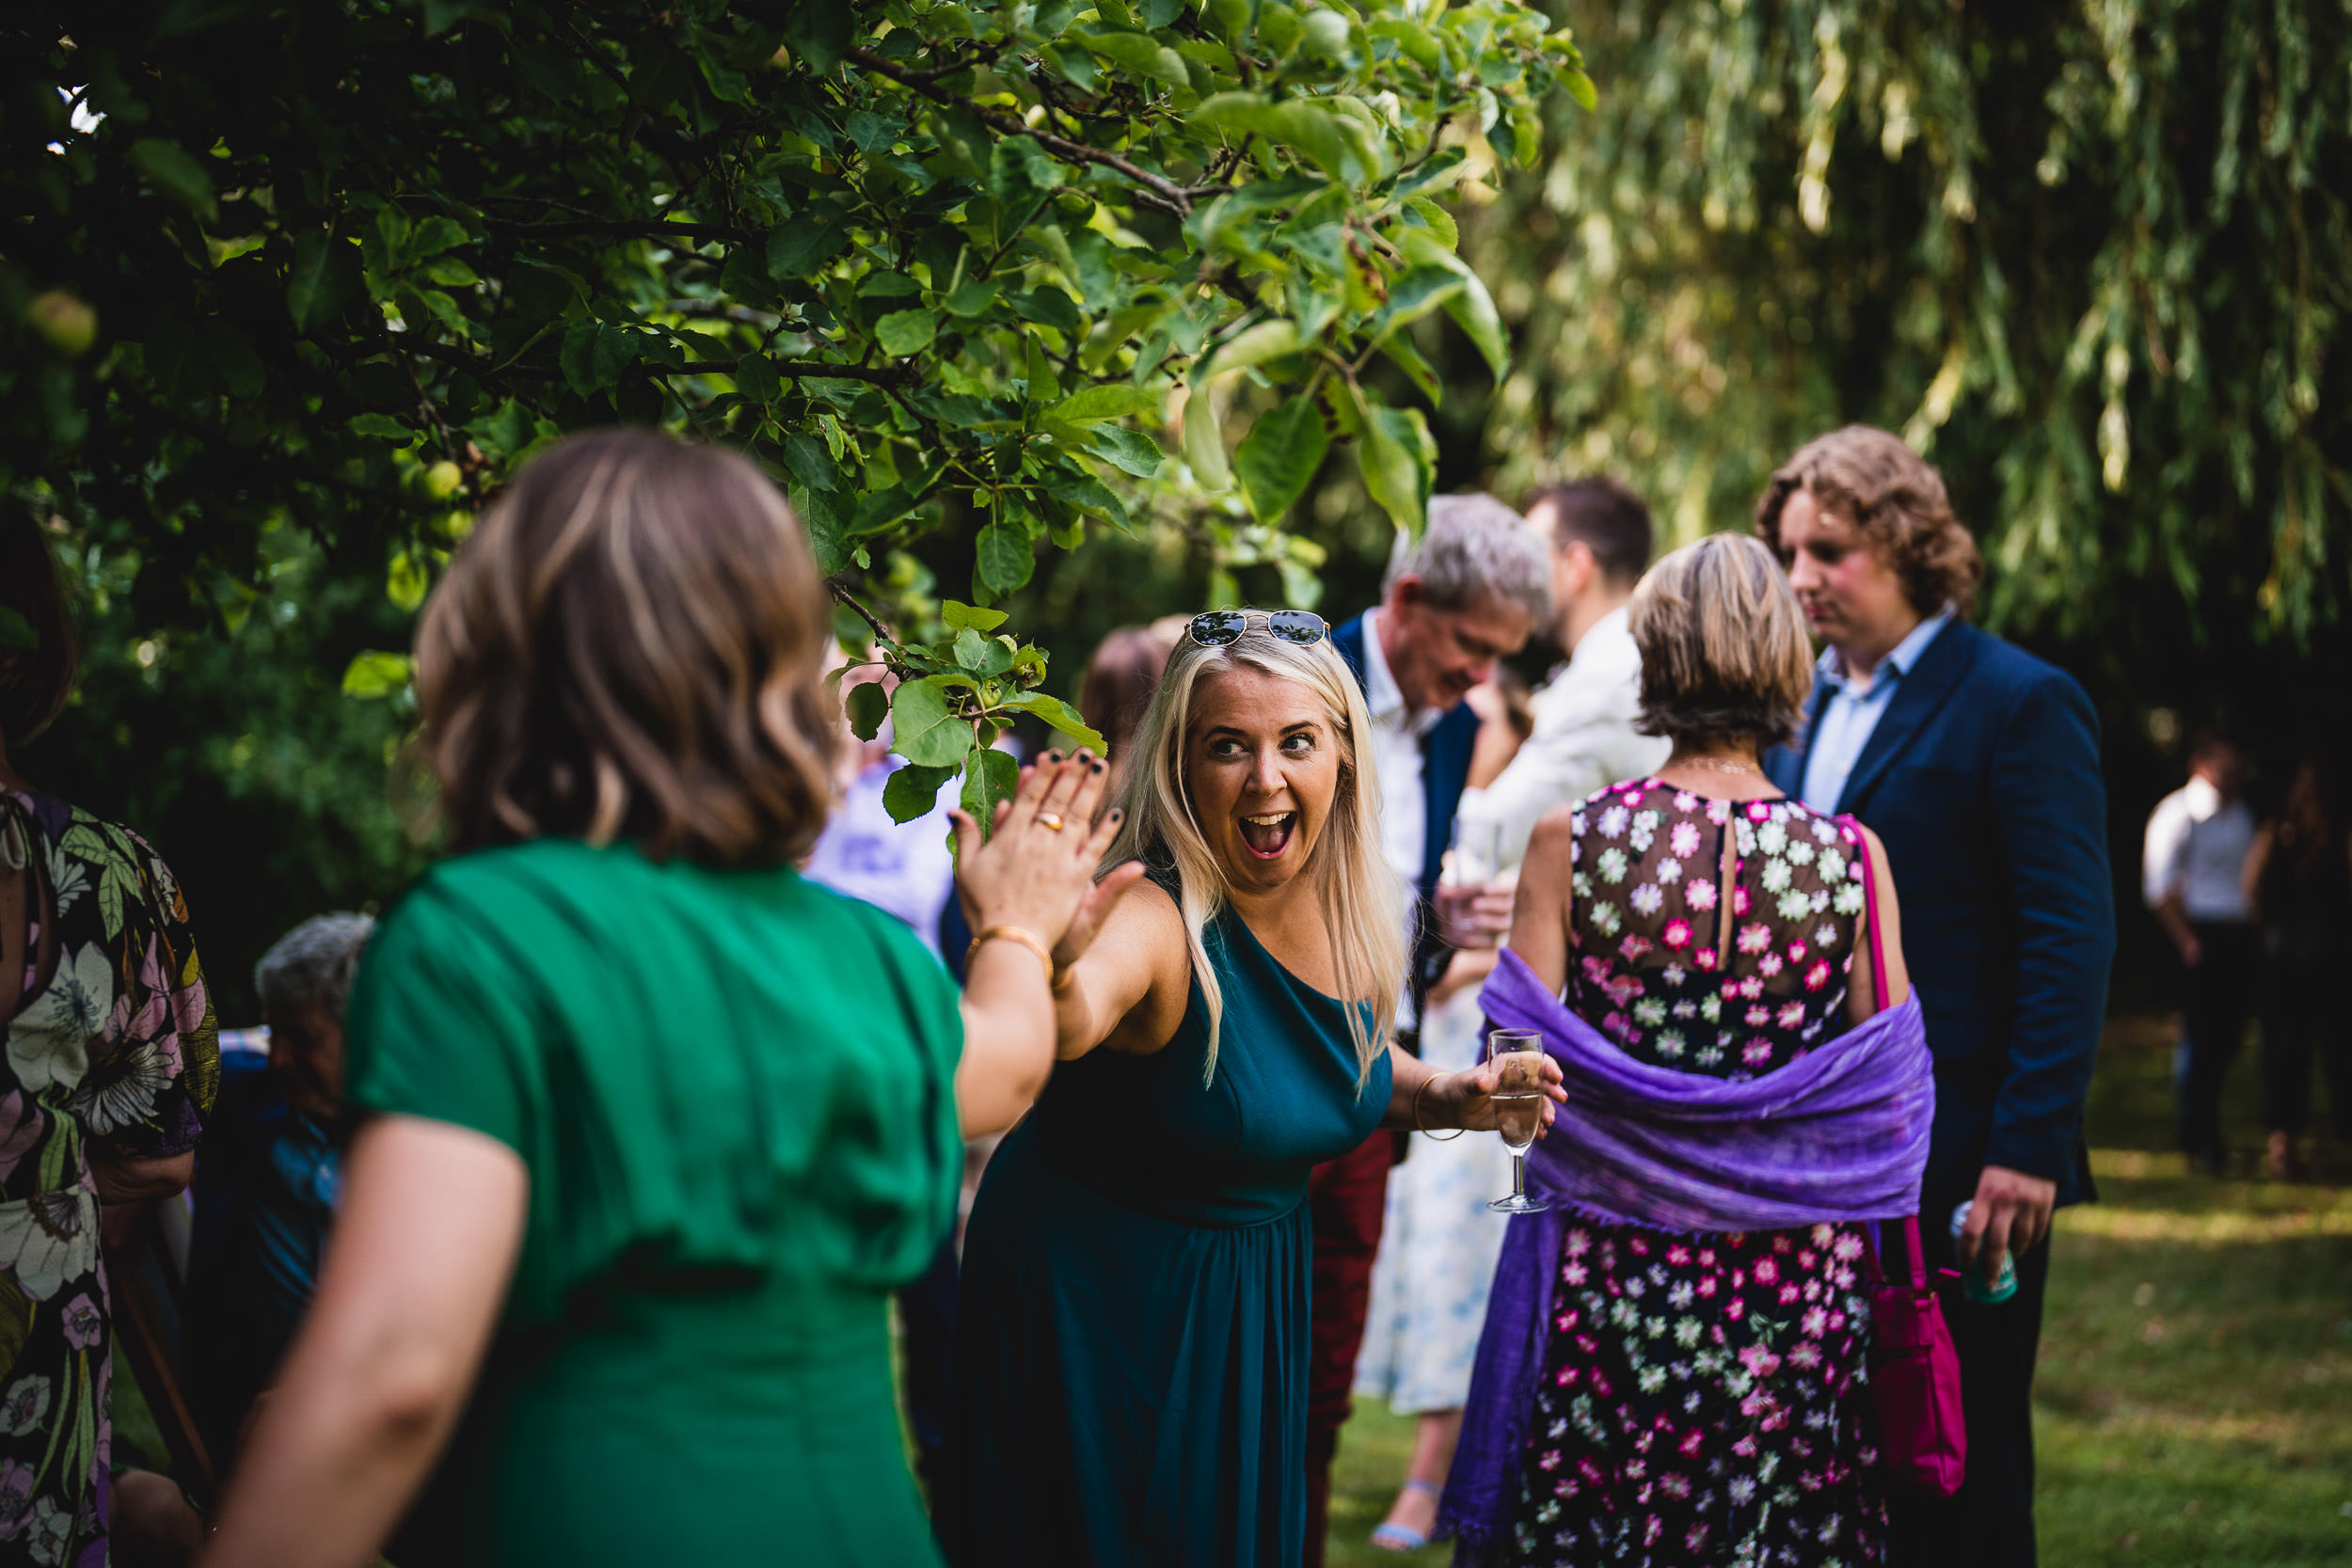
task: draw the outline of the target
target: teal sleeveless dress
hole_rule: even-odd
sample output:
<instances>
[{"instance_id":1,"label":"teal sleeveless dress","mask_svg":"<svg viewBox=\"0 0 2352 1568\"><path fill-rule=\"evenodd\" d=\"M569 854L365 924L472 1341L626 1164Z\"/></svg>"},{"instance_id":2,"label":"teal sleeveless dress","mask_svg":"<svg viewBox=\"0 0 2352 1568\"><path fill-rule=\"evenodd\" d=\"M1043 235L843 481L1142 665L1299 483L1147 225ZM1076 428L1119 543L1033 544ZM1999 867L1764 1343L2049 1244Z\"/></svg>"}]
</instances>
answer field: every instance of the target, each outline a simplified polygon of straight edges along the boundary
<instances>
[{"instance_id":1,"label":"teal sleeveless dress","mask_svg":"<svg viewBox=\"0 0 2352 1568\"><path fill-rule=\"evenodd\" d=\"M1302 1550L1311 1234L1306 1190L1312 1166L1354 1148L1375 1128L1391 1098L1391 1068L1384 1051L1360 1086L1345 1003L1308 987L1282 967L1229 908L1205 928L1203 944L1223 990L1223 1030L1214 1077L1204 1085L1208 1016L1197 977L1184 1022L1164 1050L1146 1057L1100 1050L1058 1067L1036 1108L1001 1144L981 1184L966 1232L957 1353L957 1395L936 1523L956 1568L1295 1568Z\"/></svg>"}]
</instances>

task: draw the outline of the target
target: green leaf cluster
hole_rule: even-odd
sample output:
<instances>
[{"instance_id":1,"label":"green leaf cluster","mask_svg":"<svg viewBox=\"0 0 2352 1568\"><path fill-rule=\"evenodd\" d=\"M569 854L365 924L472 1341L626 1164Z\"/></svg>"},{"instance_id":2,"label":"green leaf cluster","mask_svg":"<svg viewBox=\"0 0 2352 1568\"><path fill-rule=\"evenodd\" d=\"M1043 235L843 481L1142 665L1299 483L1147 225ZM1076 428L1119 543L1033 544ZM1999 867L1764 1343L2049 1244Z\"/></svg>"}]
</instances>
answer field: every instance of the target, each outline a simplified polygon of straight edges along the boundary
<instances>
[{"instance_id":1,"label":"green leaf cluster","mask_svg":"<svg viewBox=\"0 0 2352 1568\"><path fill-rule=\"evenodd\" d=\"M1104 740L1065 701L1038 689L1046 673L1043 652L998 630L1007 621L1005 612L949 600L939 606L947 635L931 645L891 643L884 662L897 683L886 698L879 681L852 685L845 701L852 729L861 739L873 740L886 717L893 727L892 748L914 765L894 774L884 802L897 820L910 821L930 812L938 787L961 769L966 777L961 803L983 826L993 821L993 807L1017 786L1017 763L993 746L1021 715L1030 715L1065 736L1071 745L1102 749Z\"/></svg>"}]
</instances>

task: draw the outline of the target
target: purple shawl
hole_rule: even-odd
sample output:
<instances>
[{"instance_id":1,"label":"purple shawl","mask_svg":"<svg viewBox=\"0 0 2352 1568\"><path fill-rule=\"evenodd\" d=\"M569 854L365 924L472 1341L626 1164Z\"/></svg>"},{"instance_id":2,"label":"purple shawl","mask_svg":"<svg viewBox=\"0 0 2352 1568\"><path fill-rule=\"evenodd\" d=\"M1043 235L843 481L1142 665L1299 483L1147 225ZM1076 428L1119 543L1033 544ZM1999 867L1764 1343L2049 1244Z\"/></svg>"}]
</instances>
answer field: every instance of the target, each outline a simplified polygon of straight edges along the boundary
<instances>
[{"instance_id":1,"label":"purple shawl","mask_svg":"<svg viewBox=\"0 0 2352 1568\"><path fill-rule=\"evenodd\" d=\"M1635 1061L1554 997L1519 956L1505 949L1480 999L1493 1025L1537 1030L1563 1072L1567 1101L1528 1158L1529 1189L1554 1205L1548 1212L1513 1217L1496 1270L1460 1439L1439 1513L1439 1532L1462 1537L1461 1563L1477 1563L1508 1546L1509 1519L1567 1212L1680 1232L1747 1231L1909 1215L1916 1212L1935 1104L1931 1065L1917 992L1791 1063L1746 1082L1712 1078Z\"/></svg>"}]
</instances>

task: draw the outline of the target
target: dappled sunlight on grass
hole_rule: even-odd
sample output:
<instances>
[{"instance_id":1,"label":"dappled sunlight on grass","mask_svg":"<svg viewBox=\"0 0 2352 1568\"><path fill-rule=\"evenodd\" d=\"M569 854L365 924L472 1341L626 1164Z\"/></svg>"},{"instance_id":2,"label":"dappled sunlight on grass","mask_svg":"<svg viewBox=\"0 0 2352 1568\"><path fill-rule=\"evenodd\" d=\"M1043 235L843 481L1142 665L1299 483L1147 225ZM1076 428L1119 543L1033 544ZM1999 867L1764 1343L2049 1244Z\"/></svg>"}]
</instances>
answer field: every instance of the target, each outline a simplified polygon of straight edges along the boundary
<instances>
[{"instance_id":1,"label":"dappled sunlight on grass","mask_svg":"<svg viewBox=\"0 0 2352 1568\"><path fill-rule=\"evenodd\" d=\"M2352 1562L2352 1185L2342 1148L2311 1150L2315 1180L2287 1184L2251 1177L2256 1137L2253 1052L2239 1064L2225 1100L2226 1124L2241 1152L2230 1179L2199 1178L2170 1148L2169 1021L2121 1020L2109 1030L2089 1114L2100 1201L2059 1216L2037 1396L2041 1473L2038 1512L2044 1560L2052 1564L2341 1564Z\"/></svg>"},{"instance_id":2,"label":"dappled sunlight on grass","mask_svg":"<svg viewBox=\"0 0 2352 1568\"><path fill-rule=\"evenodd\" d=\"M2352 1193L2344 1193L2324 1207L2299 1207L2289 1211L2266 1213L2243 1210L2195 1212L2162 1208L2136 1209L2102 1205L2066 1215L2060 1222L2067 1234L2191 1244L2280 1242L2300 1238L2352 1236Z\"/></svg>"}]
</instances>

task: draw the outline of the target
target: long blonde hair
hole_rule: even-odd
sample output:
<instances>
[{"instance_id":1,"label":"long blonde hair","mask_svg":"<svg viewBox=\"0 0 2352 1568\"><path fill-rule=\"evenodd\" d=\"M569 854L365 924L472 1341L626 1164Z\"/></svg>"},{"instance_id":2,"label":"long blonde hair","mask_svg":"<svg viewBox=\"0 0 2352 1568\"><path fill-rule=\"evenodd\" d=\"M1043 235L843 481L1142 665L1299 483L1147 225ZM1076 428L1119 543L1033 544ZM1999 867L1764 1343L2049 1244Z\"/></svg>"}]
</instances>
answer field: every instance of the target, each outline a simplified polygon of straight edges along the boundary
<instances>
[{"instance_id":1,"label":"long blonde hair","mask_svg":"<svg viewBox=\"0 0 2352 1568\"><path fill-rule=\"evenodd\" d=\"M1359 1061L1359 1093L1393 1026L1406 967L1403 887L1380 852L1378 781L1359 748L1372 721L1359 685L1327 640L1307 646L1286 642L1255 625L1232 644L1210 648L1186 638L1175 647L1139 730L1122 793L1123 825L1104 862L1104 869L1138 858L1175 876L1193 975L1204 992L1209 1037L1203 1085L1213 1080L1221 1033L1222 991L1206 954L1202 930L1228 902L1228 883L1200 828L1184 779L1185 744L1196 686L1204 675L1245 667L1306 687L1323 700L1337 736L1341 772L1331 809L1302 875L1311 878L1333 952L1342 997L1370 1004L1346 1009Z\"/></svg>"}]
</instances>

